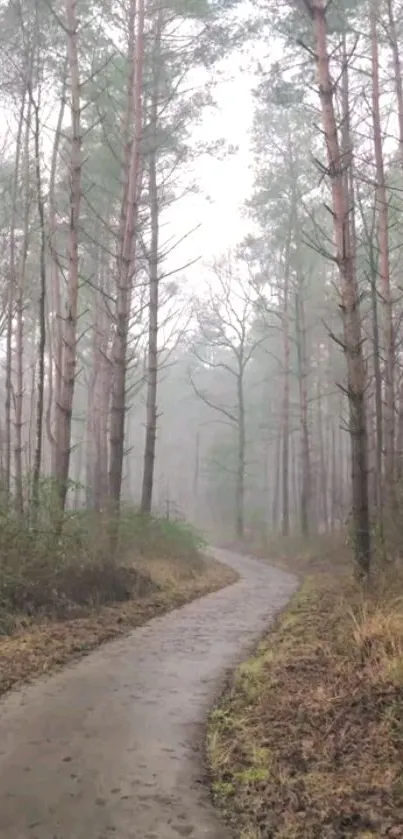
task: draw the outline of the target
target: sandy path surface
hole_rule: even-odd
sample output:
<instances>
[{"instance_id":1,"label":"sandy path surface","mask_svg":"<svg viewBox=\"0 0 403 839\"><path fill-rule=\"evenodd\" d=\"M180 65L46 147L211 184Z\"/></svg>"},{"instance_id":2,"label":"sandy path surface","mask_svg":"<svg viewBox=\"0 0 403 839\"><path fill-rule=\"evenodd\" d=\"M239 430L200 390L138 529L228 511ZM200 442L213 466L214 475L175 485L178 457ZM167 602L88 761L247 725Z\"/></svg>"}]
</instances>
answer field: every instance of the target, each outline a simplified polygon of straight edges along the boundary
<instances>
[{"instance_id":1,"label":"sandy path surface","mask_svg":"<svg viewBox=\"0 0 403 839\"><path fill-rule=\"evenodd\" d=\"M64 671L11 694L0 703L0 839L177 839L184 836L194 839L224 839L228 835L213 810L203 779L203 730L208 710L228 669L235 664L264 629L275 612L282 608L298 584L292 575L226 551L215 551L216 557L237 569L242 576L239 582L136 629L126 638L109 644Z\"/></svg>"}]
</instances>

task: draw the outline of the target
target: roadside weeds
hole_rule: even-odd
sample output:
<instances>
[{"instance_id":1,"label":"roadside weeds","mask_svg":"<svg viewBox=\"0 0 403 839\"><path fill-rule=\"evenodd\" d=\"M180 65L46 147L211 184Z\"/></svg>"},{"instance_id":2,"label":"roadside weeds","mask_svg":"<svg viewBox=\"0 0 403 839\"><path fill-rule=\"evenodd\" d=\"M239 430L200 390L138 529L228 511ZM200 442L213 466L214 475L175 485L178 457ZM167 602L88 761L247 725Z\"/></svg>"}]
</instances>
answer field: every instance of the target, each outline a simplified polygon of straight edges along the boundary
<instances>
[{"instance_id":1,"label":"roadside weeds","mask_svg":"<svg viewBox=\"0 0 403 839\"><path fill-rule=\"evenodd\" d=\"M253 655L238 668L229 686L210 716L207 742L213 797L223 816L241 839L373 839L383 837L403 837L403 596L396 596L403 586L385 579L372 592L363 592L340 567L337 574L324 572L311 574Z\"/></svg>"},{"instance_id":2,"label":"roadside weeds","mask_svg":"<svg viewBox=\"0 0 403 839\"><path fill-rule=\"evenodd\" d=\"M137 562L136 566L140 572L148 572L155 589L150 593L140 596L134 590L133 598L122 602L87 610L87 614L65 620L53 620L49 618L30 620L22 616L11 635L0 636L0 696L12 688L59 668L71 661L85 655L106 642L128 634L130 630L147 622L152 618L184 605L193 600L218 590L235 582L239 578L234 570L210 558L204 558L194 568L183 560L165 559L148 561L142 564Z\"/></svg>"}]
</instances>

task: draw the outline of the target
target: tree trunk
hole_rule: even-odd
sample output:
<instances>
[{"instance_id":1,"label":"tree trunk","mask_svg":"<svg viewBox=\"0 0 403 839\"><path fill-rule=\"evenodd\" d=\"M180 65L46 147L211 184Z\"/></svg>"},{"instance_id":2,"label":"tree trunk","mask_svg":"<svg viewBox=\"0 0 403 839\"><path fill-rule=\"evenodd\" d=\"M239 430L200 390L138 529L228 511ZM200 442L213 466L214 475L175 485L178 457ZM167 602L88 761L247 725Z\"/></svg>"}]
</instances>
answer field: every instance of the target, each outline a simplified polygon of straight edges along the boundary
<instances>
[{"instance_id":1,"label":"tree trunk","mask_svg":"<svg viewBox=\"0 0 403 839\"><path fill-rule=\"evenodd\" d=\"M395 494L395 403L394 380L395 359L393 313L389 266L388 198L385 179L382 144L380 107L378 40L377 26L378 0L371 0L370 16L371 34L372 80L372 105L374 146L376 167L376 200L378 216L379 270L383 309L383 327L385 363L384 447L384 472L387 495L391 514L395 506L394 500Z\"/></svg>"},{"instance_id":2,"label":"tree trunk","mask_svg":"<svg viewBox=\"0 0 403 839\"><path fill-rule=\"evenodd\" d=\"M289 462L290 430L290 346L289 323L289 275L290 271L289 246L287 247L286 260L284 279L283 300L283 350L284 364L282 426L282 436L283 440L282 451L282 530L283 536L288 536L290 528L289 493Z\"/></svg>"},{"instance_id":3,"label":"tree trunk","mask_svg":"<svg viewBox=\"0 0 403 839\"><path fill-rule=\"evenodd\" d=\"M388 34L392 50L394 69L396 94L397 100L397 106L399 130L399 148L402 168L403 166L403 85L399 46L393 7L393 0L387 0L388 15L389 23L389 30Z\"/></svg>"},{"instance_id":4,"label":"tree trunk","mask_svg":"<svg viewBox=\"0 0 403 839\"><path fill-rule=\"evenodd\" d=\"M238 441L235 501L236 505L236 535L238 539L242 540L244 536L244 517L245 495L245 452L246 448L245 427L245 412L244 393L243 370L241 369L237 377L238 413Z\"/></svg>"},{"instance_id":5,"label":"tree trunk","mask_svg":"<svg viewBox=\"0 0 403 839\"><path fill-rule=\"evenodd\" d=\"M119 512L123 470L125 417L126 409L126 381L128 336L131 305L131 293L136 261L136 232L140 186L140 162L142 127L142 86L144 55L144 0L138 0L137 25L137 32L135 32L135 0L131 1L133 28L129 39L135 43L133 88L130 81L133 75L129 67L129 82L128 99L134 101L134 134L131 146L129 170L123 203L122 241L118 258L118 271L116 301L115 330L112 354L113 376L111 403L109 489L111 503L115 512Z\"/></svg>"},{"instance_id":6,"label":"tree trunk","mask_svg":"<svg viewBox=\"0 0 403 839\"><path fill-rule=\"evenodd\" d=\"M347 160L340 147L334 107L334 87L330 72L327 38L326 13L326 0L313 0L311 7L316 50L319 91L331 182L336 256L340 278L340 288L344 335L344 346L347 364L347 388L349 400L349 413L351 444L352 505L355 557L358 574L368 576L370 568L371 549L368 495L367 433L365 410L365 386L366 382L361 335L360 303L355 270L355 244L352 240L350 226L350 198L345 176Z\"/></svg>"},{"instance_id":7,"label":"tree trunk","mask_svg":"<svg viewBox=\"0 0 403 839\"><path fill-rule=\"evenodd\" d=\"M274 481L272 489L273 491L272 499L271 520L273 532L277 533L278 529L279 519L278 513L280 492L280 481L282 440L279 439L275 452L275 460Z\"/></svg>"},{"instance_id":8,"label":"tree trunk","mask_svg":"<svg viewBox=\"0 0 403 839\"><path fill-rule=\"evenodd\" d=\"M5 414L5 490L6 494L5 501L8 506L10 498L11 486L11 453L12 449L11 426L12 382L12 355L13 333L13 319L15 302L16 280L16 241L15 243L17 203L20 169L20 165L26 98L24 93L21 103L17 133L14 170L12 205L10 228L10 273L8 282L6 349Z\"/></svg>"},{"instance_id":9,"label":"tree trunk","mask_svg":"<svg viewBox=\"0 0 403 839\"><path fill-rule=\"evenodd\" d=\"M32 485L32 500L35 508L39 503L39 487L42 459L43 433L44 403L45 371L46 325L46 241L44 201L42 190L41 163L40 158L40 124L39 103L32 103L34 111L34 145L37 200L37 207L39 220L40 238L40 290L38 304L38 318L39 330L37 356L38 371L37 382L36 434L36 441L34 459Z\"/></svg>"},{"instance_id":10,"label":"tree trunk","mask_svg":"<svg viewBox=\"0 0 403 839\"><path fill-rule=\"evenodd\" d=\"M375 479L376 497L376 507L378 522L383 533L383 506L382 483L383 439L382 392L382 381L380 357L380 349L378 315L377 278L378 271L377 264L372 238L371 236L368 242L370 267L371 309L372 320L373 354L375 395L375 463L376 475Z\"/></svg>"},{"instance_id":11,"label":"tree trunk","mask_svg":"<svg viewBox=\"0 0 403 839\"><path fill-rule=\"evenodd\" d=\"M311 474L308 409L306 339L305 310L301 278L298 283L298 289L295 297L296 313L296 334L298 365L298 375L300 406L301 448L302 475L300 499L301 532L304 536L308 535L310 527Z\"/></svg>"},{"instance_id":12,"label":"tree trunk","mask_svg":"<svg viewBox=\"0 0 403 839\"><path fill-rule=\"evenodd\" d=\"M157 178L158 111L160 90L161 38L162 10L158 10L155 28L153 63L153 76L151 100L150 127L150 146L148 150L149 160L149 188L151 239L149 258L149 321L148 344L147 385L146 410L146 430L142 487L141 510L144 514L151 514L157 425L158 345L159 283L159 204Z\"/></svg>"},{"instance_id":13,"label":"tree trunk","mask_svg":"<svg viewBox=\"0 0 403 839\"><path fill-rule=\"evenodd\" d=\"M49 336L49 342L53 349L52 358L49 364L49 398L47 412L47 430L52 449L52 475L57 475L57 451L55 427L61 392L61 380L63 356L63 338L62 299L60 279L59 257L57 247L57 223L55 190L56 192L56 178L66 101L68 65L67 59L65 63L60 105L52 152L49 185L49 240L51 263L50 275L51 279L51 328Z\"/></svg>"},{"instance_id":14,"label":"tree trunk","mask_svg":"<svg viewBox=\"0 0 403 839\"><path fill-rule=\"evenodd\" d=\"M71 443L71 430L76 368L76 341L78 306L79 266L79 225L81 194L81 175L82 171L81 152L81 128L80 85L77 40L78 21L77 16L77 0L66 0L67 42L68 62L71 86L71 147L70 170L70 221L68 235L68 267L66 311L63 324L63 351L60 398L56 405L56 426L55 433L57 454L56 461L56 474L60 511L64 511L67 497Z\"/></svg>"},{"instance_id":15,"label":"tree trunk","mask_svg":"<svg viewBox=\"0 0 403 839\"><path fill-rule=\"evenodd\" d=\"M16 378L15 405L15 445L14 449L15 467L15 490L16 494L15 501L17 511L21 516L24 511L23 482L23 465L22 461L23 447L22 433L23 425L24 377L24 298L26 265L29 241L30 188L29 173L30 168L29 145L29 140L31 128L31 106L28 102L24 148L24 208L22 253L20 259L19 281L16 290Z\"/></svg>"},{"instance_id":16,"label":"tree trunk","mask_svg":"<svg viewBox=\"0 0 403 839\"><path fill-rule=\"evenodd\" d=\"M320 470L319 487L321 502L322 519L324 524L325 531L328 531L329 527L328 496L328 479L326 465L324 431L323 414L323 398L320 379L320 371L318 371L317 388L317 424L318 434L319 456L319 466Z\"/></svg>"}]
</instances>

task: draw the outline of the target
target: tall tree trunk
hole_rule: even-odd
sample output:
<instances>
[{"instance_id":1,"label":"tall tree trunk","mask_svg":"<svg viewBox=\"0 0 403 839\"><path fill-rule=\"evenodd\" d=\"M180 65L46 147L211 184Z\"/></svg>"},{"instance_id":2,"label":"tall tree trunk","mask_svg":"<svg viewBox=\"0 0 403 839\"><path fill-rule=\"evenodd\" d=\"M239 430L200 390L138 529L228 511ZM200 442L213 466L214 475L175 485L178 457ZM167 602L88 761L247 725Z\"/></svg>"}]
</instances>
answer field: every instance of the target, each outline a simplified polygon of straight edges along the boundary
<instances>
[{"instance_id":1,"label":"tall tree trunk","mask_svg":"<svg viewBox=\"0 0 403 839\"><path fill-rule=\"evenodd\" d=\"M339 452L337 452L336 441L337 438L334 419L332 417L331 422L331 428L330 432L331 438L330 442L331 444L330 460L331 482L330 513L330 528L332 533L335 531L338 514L339 483L338 478L338 458Z\"/></svg>"},{"instance_id":2,"label":"tall tree trunk","mask_svg":"<svg viewBox=\"0 0 403 839\"><path fill-rule=\"evenodd\" d=\"M323 414L323 397L320 379L320 371L318 371L317 388L317 424L318 434L319 456L319 467L320 471L319 482L319 487L321 502L322 519L325 527L325 531L328 531L329 525L328 498L328 479L326 465L324 431Z\"/></svg>"},{"instance_id":3,"label":"tall tree trunk","mask_svg":"<svg viewBox=\"0 0 403 839\"><path fill-rule=\"evenodd\" d=\"M297 292L295 296L296 316L296 334L298 365L298 374L300 409L302 478L301 483L300 513L301 519L301 531L304 536L308 536L310 525L309 519L311 494L311 475L309 429L307 383L306 329L305 322L305 308L303 296L302 280L299 279Z\"/></svg>"},{"instance_id":4,"label":"tall tree trunk","mask_svg":"<svg viewBox=\"0 0 403 839\"><path fill-rule=\"evenodd\" d=\"M283 383L282 435L283 442L282 449L282 530L283 536L288 536L290 529L289 488L289 459L290 437L290 347L289 310L289 289L290 257L289 253L290 243L288 243L285 258L286 263L285 266L283 296L283 356L284 360Z\"/></svg>"},{"instance_id":5,"label":"tall tree trunk","mask_svg":"<svg viewBox=\"0 0 403 839\"><path fill-rule=\"evenodd\" d=\"M109 487L110 497L113 509L118 512L120 504L123 470L126 399L126 381L128 336L131 306L131 295L136 259L136 232L140 183L140 174L142 123L142 86L144 55L144 0L138 0L137 21L137 31L135 24L135 0L131 0L133 28L129 38L135 45L133 90L130 81L133 76L131 68L129 69L129 84L128 97L134 101L134 134L131 146L129 170L123 203L124 202L121 246L118 258L118 271L116 301L115 330L112 354L113 378L111 402Z\"/></svg>"},{"instance_id":6,"label":"tall tree trunk","mask_svg":"<svg viewBox=\"0 0 403 839\"><path fill-rule=\"evenodd\" d=\"M49 332L49 345L53 350L52 357L49 363L49 398L47 412L47 430L52 449L52 465L51 472L54 477L57 473L57 449L55 433L55 427L61 392L61 379L63 356L62 294L61 294L59 258L57 243L56 184L56 179L66 102L68 63L66 58L64 69L60 104L52 151L49 185L49 244L51 263L50 274L51 298L51 328Z\"/></svg>"},{"instance_id":7,"label":"tall tree trunk","mask_svg":"<svg viewBox=\"0 0 403 839\"><path fill-rule=\"evenodd\" d=\"M23 235L22 251L20 259L19 281L16 290L16 380L15 403L15 445L14 449L15 465L15 502L17 511L21 516L24 511L23 480L23 465L22 461L23 447L22 431L23 427L24 375L24 300L26 265L28 251L29 237L30 191L30 164L29 143L31 127L31 104L28 102L26 122L24 148L24 200Z\"/></svg>"},{"instance_id":8,"label":"tall tree trunk","mask_svg":"<svg viewBox=\"0 0 403 839\"><path fill-rule=\"evenodd\" d=\"M380 349L378 315L377 277L378 273L377 260L374 251L372 236L368 242L370 265L371 310L372 320L373 356L375 393L375 460L376 476L375 480L376 494L376 507L378 522L383 534L383 505L382 482L383 440L382 392L382 381L380 357Z\"/></svg>"},{"instance_id":9,"label":"tall tree trunk","mask_svg":"<svg viewBox=\"0 0 403 839\"><path fill-rule=\"evenodd\" d=\"M244 518L245 496L245 462L246 448L245 425L245 411L244 390L243 371L242 366L237 378L238 423L237 434L238 432L237 457L236 486L235 490L236 522L236 534L237 538L242 540L244 536Z\"/></svg>"},{"instance_id":10,"label":"tall tree trunk","mask_svg":"<svg viewBox=\"0 0 403 839\"><path fill-rule=\"evenodd\" d=\"M395 402L394 379L395 357L392 294L390 286L389 257L388 202L384 170L380 109L379 67L377 21L379 6L378 0L371 0L370 11L371 41L372 75L372 101L373 131L376 171L376 199L378 219L379 269L383 311L383 339L385 359L385 397L384 420L384 474L388 501L391 506L390 513L394 510L395 484Z\"/></svg>"},{"instance_id":11,"label":"tall tree trunk","mask_svg":"<svg viewBox=\"0 0 403 839\"><path fill-rule=\"evenodd\" d=\"M26 97L25 92L21 102L17 132L14 171L11 218L10 225L10 265L8 283L6 349L5 414L5 503L9 504L11 488L11 453L12 449L11 426L12 380L12 363L13 329L16 283L16 221L20 168Z\"/></svg>"},{"instance_id":12,"label":"tall tree trunk","mask_svg":"<svg viewBox=\"0 0 403 839\"><path fill-rule=\"evenodd\" d=\"M33 505L37 507L39 503L39 485L42 461L44 402L45 374L46 324L46 238L44 200L42 190L42 184L40 150L40 123L39 100L36 104L32 101L34 112L34 146L37 205L40 234L40 288L38 304L38 320L39 330L37 356L38 371L37 382L36 434L36 441L34 459L32 485L32 497Z\"/></svg>"},{"instance_id":13,"label":"tall tree trunk","mask_svg":"<svg viewBox=\"0 0 403 839\"><path fill-rule=\"evenodd\" d=\"M274 481L272 489L273 491L272 500L271 519L272 529L275 534L278 530L279 517L278 515L280 491L281 453L282 455L282 439L279 439L275 451L275 460Z\"/></svg>"},{"instance_id":14,"label":"tall tree trunk","mask_svg":"<svg viewBox=\"0 0 403 839\"><path fill-rule=\"evenodd\" d=\"M160 92L161 40L162 10L158 10L155 28L153 63L153 74L150 116L150 146L148 151L149 159L148 167L151 235L150 251L148 260L149 268L149 321L148 344L147 385L146 410L146 429L144 459L141 506L143 514L151 514L156 441L157 421L158 348L159 281L159 204L157 178L158 113Z\"/></svg>"},{"instance_id":15,"label":"tall tree trunk","mask_svg":"<svg viewBox=\"0 0 403 839\"><path fill-rule=\"evenodd\" d=\"M351 210L349 191L346 185L345 171L347 166L346 150L341 151L334 107L334 86L330 72L327 38L326 0L312 0L311 9L316 51L319 91L332 191L333 214L337 261L340 278L340 287L344 335L344 346L347 364L347 382L351 443L351 462L352 504L355 556L358 574L368 576L370 568L371 550L368 492L367 433L365 410L365 386L366 382L361 331L360 303L355 270L355 244L352 240L349 215Z\"/></svg>"},{"instance_id":16,"label":"tall tree trunk","mask_svg":"<svg viewBox=\"0 0 403 839\"><path fill-rule=\"evenodd\" d=\"M77 13L77 0L66 0L67 42L68 62L71 87L71 101L70 105L71 121L70 193L70 219L68 235L68 266L66 312L63 324L63 351L60 398L56 405L56 425L55 434L57 451L56 474L60 511L64 511L67 497L71 443L71 430L76 368L78 300L79 274L79 222L80 216L82 164L81 157L81 125L80 84L77 41L78 22Z\"/></svg>"},{"instance_id":17,"label":"tall tree trunk","mask_svg":"<svg viewBox=\"0 0 403 839\"><path fill-rule=\"evenodd\" d=\"M393 4L394 0L387 0L388 17L389 25L389 29L388 33L392 51L393 61L394 67L395 85L397 101L398 122L399 128L399 149L402 168L403 166L403 84L401 64L399 49L399 44L396 27Z\"/></svg>"}]
</instances>

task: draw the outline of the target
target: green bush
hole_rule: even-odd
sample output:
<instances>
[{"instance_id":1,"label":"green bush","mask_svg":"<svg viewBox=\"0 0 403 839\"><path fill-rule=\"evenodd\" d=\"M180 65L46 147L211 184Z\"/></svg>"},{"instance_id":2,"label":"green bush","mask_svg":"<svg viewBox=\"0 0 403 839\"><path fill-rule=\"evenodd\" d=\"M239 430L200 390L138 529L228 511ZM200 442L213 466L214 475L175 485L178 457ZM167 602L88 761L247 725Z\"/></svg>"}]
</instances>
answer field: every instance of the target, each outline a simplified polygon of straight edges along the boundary
<instances>
[{"instance_id":1,"label":"green bush","mask_svg":"<svg viewBox=\"0 0 403 839\"><path fill-rule=\"evenodd\" d=\"M63 618L86 609L143 596L158 588L145 571L143 561L141 572L136 567L136 560L148 560L166 558L187 561L194 569L201 561L202 540L192 528L184 523L143 516L128 507L123 509L118 530L118 549L114 557L110 551L110 516L84 510L66 514L62 528L53 526L50 511L43 504L34 524L12 513L0 510L0 633L9 632L13 624L13 616L24 614L28 616L47 615Z\"/></svg>"},{"instance_id":2,"label":"green bush","mask_svg":"<svg viewBox=\"0 0 403 839\"><path fill-rule=\"evenodd\" d=\"M200 555L205 545L204 540L191 525L185 522L150 516L145 516L128 508L122 511L119 531L120 537L120 546L124 553L128 550L133 550L145 558L158 558L165 557L196 562L200 560Z\"/></svg>"}]
</instances>

